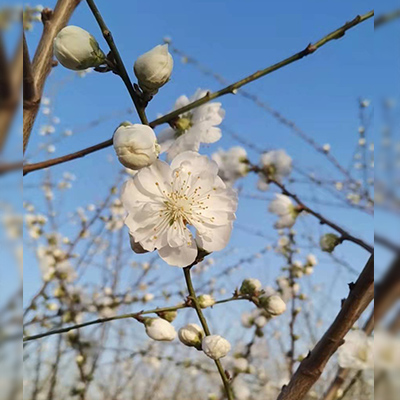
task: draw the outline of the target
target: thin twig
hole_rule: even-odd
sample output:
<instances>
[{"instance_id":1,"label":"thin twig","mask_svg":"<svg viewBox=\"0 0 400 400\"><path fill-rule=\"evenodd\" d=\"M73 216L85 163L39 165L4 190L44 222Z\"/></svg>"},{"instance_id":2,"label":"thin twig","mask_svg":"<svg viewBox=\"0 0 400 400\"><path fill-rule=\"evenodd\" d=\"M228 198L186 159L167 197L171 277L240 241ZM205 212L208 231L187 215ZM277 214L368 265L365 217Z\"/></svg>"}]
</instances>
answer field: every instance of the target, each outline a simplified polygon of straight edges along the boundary
<instances>
[{"instance_id":1,"label":"thin twig","mask_svg":"<svg viewBox=\"0 0 400 400\"><path fill-rule=\"evenodd\" d=\"M268 176L262 169L256 166L252 166L252 171L258 173L264 173L268 182L274 184L281 189L282 193L287 196L293 199L298 205L300 210L308 213L312 215L318 219L321 224L325 224L329 226L336 231L341 234L340 242L350 241L360 246L372 254L375 248L361 239L360 239L352 235L346 230L315 211L303 203L297 195L291 192L280 182L270 178Z\"/></svg>"},{"instance_id":2,"label":"thin twig","mask_svg":"<svg viewBox=\"0 0 400 400\"><path fill-rule=\"evenodd\" d=\"M184 303L174 306L153 309L134 313L130 313L106 318L101 318L80 324L73 325L71 326L53 330L35 335L29 336L24 337L23 341L27 342L59 334L67 333L68 332L90 326L118 320L127 319L132 318L140 321L142 315L155 314L165 312L176 311L182 309L189 308L193 307L186 303ZM242 300L251 300L245 296L232 296L232 297L218 301L214 304L221 304L226 303L231 301Z\"/></svg>"},{"instance_id":3,"label":"thin twig","mask_svg":"<svg viewBox=\"0 0 400 400\"><path fill-rule=\"evenodd\" d=\"M116 66L118 70L118 74L123 81L129 93L134 104L142 124L148 125L148 121L145 112L145 108L141 104L140 100L137 95L135 91L126 69L117 47L115 43L111 32L107 26L103 18L94 1L95 0L87 0L87 3L93 14L100 28L105 39L111 50L115 60Z\"/></svg>"}]
</instances>

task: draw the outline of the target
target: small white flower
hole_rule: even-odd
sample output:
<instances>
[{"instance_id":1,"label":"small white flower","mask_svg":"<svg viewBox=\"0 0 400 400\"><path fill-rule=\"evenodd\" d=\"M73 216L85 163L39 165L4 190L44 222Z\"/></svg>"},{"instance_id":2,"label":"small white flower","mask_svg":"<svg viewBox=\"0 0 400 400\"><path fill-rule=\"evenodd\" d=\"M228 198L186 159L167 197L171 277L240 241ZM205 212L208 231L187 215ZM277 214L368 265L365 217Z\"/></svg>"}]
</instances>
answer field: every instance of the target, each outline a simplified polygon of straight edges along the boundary
<instances>
[{"instance_id":1,"label":"small white flower","mask_svg":"<svg viewBox=\"0 0 400 400\"><path fill-rule=\"evenodd\" d=\"M331 145L327 143L328 144L324 144L322 147L322 148L325 153L329 153L331 149Z\"/></svg>"},{"instance_id":2,"label":"small white flower","mask_svg":"<svg viewBox=\"0 0 400 400\"><path fill-rule=\"evenodd\" d=\"M280 298L282 297L275 295L271 295L273 296L262 296L260 299L260 304L267 313L272 316L278 316L282 314L286 311L286 306L285 302Z\"/></svg>"},{"instance_id":3,"label":"small white flower","mask_svg":"<svg viewBox=\"0 0 400 400\"><path fill-rule=\"evenodd\" d=\"M158 341L173 341L177 335L174 327L167 321L163 319L159 318L146 318L144 322L147 335L152 339Z\"/></svg>"},{"instance_id":4,"label":"small white flower","mask_svg":"<svg viewBox=\"0 0 400 400\"><path fill-rule=\"evenodd\" d=\"M320 239L320 244L321 250L325 252L332 253L337 245L339 244L339 238L336 234L330 233L323 235Z\"/></svg>"},{"instance_id":5,"label":"small white flower","mask_svg":"<svg viewBox=\"0 0 400 400\"><path fill-rule=\"evenodd\" d=\"M341 191L343 190L343 183L341 182L336 182L335 185L336 190Z\"/></svg>"},{"instance_id":6,"label":"small white flower","mask_svg":"<svg viewBox=\"0 0 400 400\"><path fill-rule=\"evenodd\" d=\"M225 115L225 111L221 107L221 103L217 102L210 102L201 106L182 114L175 123L174 128L170 127L162 131L158 136L162 151L168 153L168 160L172 160L176 156L181 153L189 150L194 151L198 151L201 143L213 143L218 141L221 137L221 130L216 126L220 125ZM183 107L194 101L198 100L206 96L208 92L207 90L198 89L194 95L189 99L184 95L178 98L175 104L175 110Z\"/></svg>"},{"instance_id":7,"label":"small white flower","mask_svg":"<svg viewBox=\"0 0 400 400\"><path fill-rule=\"evenodd\" d=\"M279 181L290 174L292 170L292 158L283 150L274 150L266 153L261 156L260 164L263 171L259 176L259 180L258 187L261 190L267 190L269 186L266 181L266 177Z\"/></svg>"},{"instance_id":8,"label":"small white flower","mask_svg":"<svg viewBox=\"0 0 400 400\"><path fill-rule=\"evenodd\" d=\"M309 254L307 257L307 264L310 266L314 266L318 264L318 261L317 257L313 254Z\"/></svg>"},{"instance_id":9,"label":"small white flower","mask_svg":"<svg viewBox=\"0 0 400 400\"><path fill-rule=\"evenodd\" d=\"M253 295L260 290L262 286L261 282L257 279L245 279L242 283L241 288L240 286L240 291L242 294Z\"/></svg>"},{"instance_id":10,"label":"small white flower","mask_svg":"<svg viewBox=\"0 0 400 400\"><path fill-rule=\"evenodd\" d=\"M195 324L188 324L179 330L178 333L179 340L185 345L191 347L195 347L199 349L201 349L201 347L202 341L205 335L204 331L203 330L199 325Z\"/></svg>"},{"instance_id":11,"label":"small white flower","mask_svg":"<svg viewBox=\"0 0 400 400\"><path fill-rule=\"evenodd\" d=\"M280 217L278 221L274 225L276 229L290 228L294 225L299 214L298 210L296 208L293 204L291 200L288 196L281 194L276 194L276 198L270 203L268 210L273 213Z\"/></svg>"},{"instance_id":12,"label":"small white flower","mask_svg":"<svg viewBox=\"0 0 400 400\"><path fill-rule=\"evenodd\" d=\"M359 146L365 146L366 144L366 139L364 138L360 138L358 142Z\"/></svg>"},{"instance_id":13,"label":"small white flower","mask_svg":"<svg viewBox=\"0 0 400 400\"><path fill-rule=\"evenodd\" d=\"M54 54L58 61L65 67L72 70L84 70L90 67L96 67L104 63L105 59L105 55L101 50L95 38L90 33L79 27L70 25L62 29L54 39Z\"/></svg>"},{"instance_id":14,"label":"small white flower","mask_svg":"<svg viewBox=\"0 0 400 400\"><path fill-rule=\"evenodd\" d=\"M366 108L371 104L371 101L368 99L364 99L360 101L360 103L361 107Z\"/></svg>"},{"instance_id":15,"label":"small white flower","mask_svg":"<svg viewBox=\"0 0 400 400\"><path fill-rule=\"evenodd\" d=\"M173 60L172 56L168 51L168 44L159 45L139 57L134 64L134 72L138 80L139 85L143 91L153 95L157 93L159 89L169 81L173 67Z\"/></svg>"},{"instance_id":16,"label":"small white flower","mask_svg":"<svg viewBox=\"0 0 400 400\"><path fill-rule=\"evenodd\" d=\"M345 343L339 348L338 355L339 365L343 368L347 368L359 370L363 370L373 368L374 357L373 348L373 339L367 336L365 332L360 330L355 330L348 333L345 338Z\"/></svg>"},{"instance_id":17,"label":"small white flower","mask_svg":"<svg viewBox=\"0 0 400 400\"><path fill-rule=\"evenodd\" d=\"M218 251L224 248L228 243L232 229L237 205L237 194L231 189L227 188L218 175L217 165L206 157L193 152L185 152L174 159L170 166L165 162L158 160L149 167L141 169L134 178L127 181L122 190L122 201L128 213L125 223L129 228L133 243L140 245L142 250L151 251L157 249L161 258L171 265L182 267L186 267L195 261L198 251L198 246L208 252ZM193 226L196 233L196 238L188 226Z\"/></svg>"},{"instance_id":18,"label":"small white flower","mask_svg":"<svg viewBox=\"0 0 400 400\"><path fill-rule=\"evenodd\" d=\"M155 296L153 295L155 294L150 293L146 293L143 297L143 302L149 302L153 300Z\"/></svg>"},{"instance_id":19,"label":"small white flower","mask_svg":"<svg viewBox=\"0 0 400 400\"><path fill-rule=\"evenodd\" d=\"M399 337L389 332L379 329L377 329L374 334L374 366L376 370L393 371L397 371L400 367L400 341Z\"/></svg>"},{"instance_id":20,"label":"small white flower","mask_svg":"<svg viewBox=\"0 0 400 400\"><path fill-rule=\"evenodd\" d=\"M213 296L207 294L203 294L198 297L198 301L201 308L206 308L211 307L215 304L215 300Z\"/></svg>"},{"instance_id":21,"label":"small white flower","mask_svg":"<svg viewBox=\"0 0 400 400\"><path fill-rule=\"evenodd\" d=\"M255 326L256 326L261 329L262 328L267 324L268 320L265 316L261 315L256 318L255 318L254 322Z\"/></svg>"},{"instance_id":22,"label":"small white flower","mask_svg":"<svg viewBox=\"0 0 400 400\"><path fill-rule=\"evenodd\" d=\"M119 160L124 166L133 170L137 170L151 165L157 160L160 150L155 134L152 128L146 125L136 124L124 123L115 131L113 139L114 148Z\"/></svg>"},{"instance_id":23,"label":"small white flower","mask_svg":"<svg viewBox=\"0 0 400 400\"><path fill-rule=\"evenodd\" d=\"M220 149L219 151L213 154L211 158L218 164L219 170L219 176L228 184L234 184L236 180L247 175L248 171L247 157L247 153L245 149L239 146L234 147L226 151Z\"/></svg>"},{"instance_id":24,"label":"small white flower","mask_svg":"<svg viewBox=\"0 0 400 400\"><path fill-rule=\"evenodd\" d=\"M231 345L227 340L222 337L218 335L211 335L205 337L202 342L202 349L205 354L212 359L217 360L224 357L228 354L231 349Z\"/></svg>"},{"instance_id":25,"label":"small white flower","mask_svg":"<svg viewBox=\"0 0 400 400\"><path fill-rule=\"evenodd\" d=\"M243 379L238 378L233 381L232 387L235 397L235 399L240 400L249 400L251 397L251 392L246 383Z\"/></svg>"},{"instance_id":26,"label":"small white flower","mask_svg":"<svg viewBox=\"0 0 400 400\"><path fill-rule=\"evenodd\" d=\"M249 363L247 359L243 357L239 357L241 358L235 358L233 361L233 368L236 372L243 373L247 371L249 367Z\"/></svg>"}]
</instances>

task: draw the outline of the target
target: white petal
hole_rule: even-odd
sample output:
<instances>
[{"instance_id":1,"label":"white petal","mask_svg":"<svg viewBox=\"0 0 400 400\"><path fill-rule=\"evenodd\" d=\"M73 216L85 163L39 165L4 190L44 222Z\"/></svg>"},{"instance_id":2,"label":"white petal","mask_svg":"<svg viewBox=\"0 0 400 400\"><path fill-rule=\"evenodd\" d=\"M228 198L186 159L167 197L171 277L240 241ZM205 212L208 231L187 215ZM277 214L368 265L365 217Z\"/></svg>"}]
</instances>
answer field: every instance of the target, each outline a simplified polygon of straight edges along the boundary
<instances>
[{"instance_id":1,"label":"white petal","mask_svg":"<svg viewBox=\"0 0 400 400\"><path fill-rule=\"evenodd\" d=\"M207 233L205 236L197 235L196 240L200 248L204 249L208 252L219 251L226 247L230 239L231 234L233 226L232 222L220 227L215 227L207 231Z\"/></svg>"},{"instance_id":2,"label":"white petal","mask_svg":"<svg viewBox=\"0 0 400 400\"><path fill-rule=\"evenodd\" d=\"M185 246L177 247L173 248L169 246L166 246L158 250L160 257L166 262L170 265L180 267L185 267L191 265L195 260L198 252L196 243L193 239L191 247Z\"/></svg>"}]
</instances>

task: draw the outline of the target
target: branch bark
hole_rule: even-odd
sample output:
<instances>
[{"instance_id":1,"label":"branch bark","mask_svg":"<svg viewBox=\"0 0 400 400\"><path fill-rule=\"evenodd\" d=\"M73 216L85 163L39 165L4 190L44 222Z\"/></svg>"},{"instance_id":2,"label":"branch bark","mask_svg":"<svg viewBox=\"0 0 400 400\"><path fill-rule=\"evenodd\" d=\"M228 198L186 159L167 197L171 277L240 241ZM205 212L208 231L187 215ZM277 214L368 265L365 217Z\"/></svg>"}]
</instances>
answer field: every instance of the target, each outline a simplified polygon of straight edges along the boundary
<instances>
[{"instance_id":1,"label":"branch bark","mask_svg":"<svg viewBox=\"0 0 400 400\"><path fill-rule=\"evenodd\" d=\"M371 302L374 296L374 260L372 254L354 286L352 286L349 296L343 303L341 310L330 327L315 347L302 362L287 386L283 387L277 400L302 400L317 381L321 375L327 363L332 356L343 343L343 339Z\"/></svg>"},{"instance_id":2,"label":"branch bark","mask_svg":"<svg viewBox=\"0 0 400 400\"><path fill-rule=\"evenodd\" d=\"M290 57L285 59L278 63L264 69L256 72L243 79L236 82L214 93L209 93L204 97L166 115L153 121L149 125L153 128L164 123L167 123L175 119L184 113L191 110L219 97L229 94L234 94L237 90L245 85L280 69L309 55L314 53L315 51L329 42L343 37L348 30L369 19L374 16L374 12L371 11L363 15L359 15L351 21L346 23L341 27L332 32L313 44L310 43L306 48ZM79 158L110 146L112 145L112 138L101 143L65 156L33 164L27 164L24 168L24 175L34 171L49 167Z\"/></svg>"},{"instance_id":3,"label":"branch bark","mask_svg":"<svg viewBox=\"0 0 400 400\"><path fill-rule=\"evenodd\" d=\"M53 40L61 29L66 25L72 14L81 1L79 0L58 0L54 12L49 9L44 9L42 13L43 28L43 32L32 62L32 72L34 97L29 101L24 102L23 129L23 152L25 153L30 137L31 133L39 108L43 91L47 77L50 72L52 67L53 45Z\"/></svg>"},{"instance_id":4,"label":"branch bark","mask_svg":"<svg viewBox=\"0 0 400 400\"><path fill-rule=\"evenodd\" d=\"M23 40L21 39L14 56L10 63L8 62L3 45L2 36L0 32L0 91L1 95L0 102L0 153L2 152L8 136L9 130L19 104L23 71Z\"/></svg>"},{"instance_id":5,"label":"branch bark","mask_svg":"<svg viewBox=\"0 0 400 400\"><path fill-rule=\"evenodd\" d=\"M375 307L363 329L367 335L371 335L375 327L375 323L378 323L387 313L391 309L393 305L400 297L400 257L397 257L391 267L375 288L375 300L374 298ZM347 379L351 371L349 369L339 368L336 376L326 392L322 400L336 400L338 391Z\"/></svg>"}]
</instances>

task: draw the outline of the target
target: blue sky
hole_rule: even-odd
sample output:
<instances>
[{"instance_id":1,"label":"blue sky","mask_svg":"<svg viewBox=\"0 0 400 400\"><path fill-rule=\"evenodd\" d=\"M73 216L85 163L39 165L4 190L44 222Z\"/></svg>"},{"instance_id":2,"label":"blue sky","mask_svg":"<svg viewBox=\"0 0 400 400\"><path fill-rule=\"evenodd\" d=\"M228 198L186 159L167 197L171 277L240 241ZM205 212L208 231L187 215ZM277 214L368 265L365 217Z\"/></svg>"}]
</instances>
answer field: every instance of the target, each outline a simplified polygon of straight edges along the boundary
<instances>
[{"instance_id":1,"label":"blue sky","mask_svg":"<svg viewBox=\"0 0 400 400\"><path fill-rule=\"evenodd\" d=\"M98 6L112 33L130 73L136 57L163 41L163 37L170 36L175 46L187 52L232 82L295 53L356 16L373 8L372 1L301 2L295 1L278 2L254 1L157 1L150 2L130 1L97 1ZM380 88L394 89L392 64L398 65L400 59L387 40L381 42L374 36L372 19L348 32L344 38L330 43L308 57L249 85L248 89L292 120L319 143L331 143L333 154L345 165L349 165L358 137L358 97L374 98L379 89L373 81L379 61L374 60L374 40L382 46L384 74L380 76ZM130 99L121 81L112 74L90 74L83 79L73 78L71 72L59 66L51 74L45 92L50 97L56 93L53 111L61 120L56 134L117 110L131 107ZM225 125L261 147L285 148L303 170L316 172L329 179L340 177L326 160L274 119L240 96L226 96L221 99L226 114ZM52 170L56 176L67 170L79 177L61 207L66 214L80 205L101 200L114 177L119 165L107 162L107 155L114 155L111 148ZM217 83L176 58L172 79L148 106L148 119L154 119L158 113L167 113L181 94L192 95L198 87L216 90L221 87ZM115 118L95 128L68 138L58 145L54 156L62 155L108 139L121 120L137 121L136 115L122 118ZM373 219L360 213L339 208L316 206L324 214L372 243L373 237ZM273 217L267 215L265 202L240 198L238 222L241 226L258 228L270 236L277 237L272 228ZM273 255L241 272L241 277L251 274L264 280L265 285L275 275L283 261ZM86 4L82 2L70 22L91 32L98 40L104 51L108 50L97 25ZM239 253L253 253L270 243L259 237L251 236L239 229L235 229L231 243ZM39 281L36 263L29 256L25 260L25 289L27 298L34 293ZM368 255L351 244L344 244L338 251L359 271ZM328 286L337 273L326 257L318 254L324 261L311 280ZM27 155L33 154L42 138L38 134L39 126L47 121L44 115L39 115ZM237 144L228 134L204 152L208 153ZM294 189L306 199L316 196L323 202L323 194L310 192L310 186L293 185ZM346 295L349 276L344 273L343 280L336 288L334 299L339 299ZM318 241L318 234L327 230L310 221L312 217L303 217L305 229L311 229ZM24 184L35 184L44 176L39 172L24 178ZM37 26L28 38L31 49L37 42L41 29ZM244 186L245 193L255 193L255 180L252 176ZM35 199L37 192L27 190L24 195L25 200ZM166 274L178 277L179 271L170 268ZM43 152L30 161L38 161L48 156ZM56 1L44 1L42 5L52 7ZM260 155L248 152L254 162ZM238 255L233 255L228 261L238 260ZM339 303L333 301L333 312ZM303 230L301 221L297 230Z\"/></svg>"}]
</instances>

